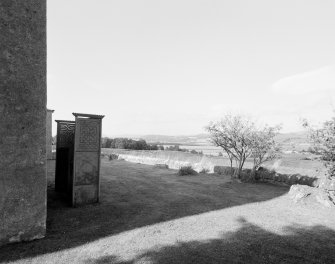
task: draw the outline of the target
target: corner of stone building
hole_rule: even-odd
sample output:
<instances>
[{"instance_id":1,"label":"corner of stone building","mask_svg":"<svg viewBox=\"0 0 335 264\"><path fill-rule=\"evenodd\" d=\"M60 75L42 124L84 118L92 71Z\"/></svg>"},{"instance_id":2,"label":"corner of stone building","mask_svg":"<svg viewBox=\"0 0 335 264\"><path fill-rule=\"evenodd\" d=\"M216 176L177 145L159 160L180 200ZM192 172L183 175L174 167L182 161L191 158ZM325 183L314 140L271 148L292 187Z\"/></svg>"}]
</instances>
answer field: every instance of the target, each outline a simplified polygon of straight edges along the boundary
<instances>
[{"instance_id":1,"label":"corner of stone building","mask_svg":"<svg viewBox=\"0 0 335 264\"><path fill-rule=\"evenodd\" d=\"M0 4L0 34L1 38L0 45L0 245L22 241L27 241L44 237L46 230L46 117L46 8L46 0L31 0L27 1L15 0L2 0Z\"/></svg>"}]
</instances>

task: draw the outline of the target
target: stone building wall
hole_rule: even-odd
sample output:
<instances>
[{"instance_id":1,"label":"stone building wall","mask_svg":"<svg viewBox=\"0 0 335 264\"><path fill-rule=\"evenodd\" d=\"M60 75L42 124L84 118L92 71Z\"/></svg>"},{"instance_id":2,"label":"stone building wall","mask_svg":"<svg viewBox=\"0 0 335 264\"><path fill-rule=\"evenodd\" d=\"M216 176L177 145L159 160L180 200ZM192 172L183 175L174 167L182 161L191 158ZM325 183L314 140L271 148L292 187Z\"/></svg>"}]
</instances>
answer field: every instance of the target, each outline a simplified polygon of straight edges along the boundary
<instances>
[{"instance_id":1,"label":"stone building wall","mask_svg":"<svg viewBox=\"0 0 335 264\"><path fill-rule=\"evenodd\" d=\"M8 243L44 237L46 226L46 80L46 0L0 0L0 7L0 245Z\"/></svg>"}]
</instances>

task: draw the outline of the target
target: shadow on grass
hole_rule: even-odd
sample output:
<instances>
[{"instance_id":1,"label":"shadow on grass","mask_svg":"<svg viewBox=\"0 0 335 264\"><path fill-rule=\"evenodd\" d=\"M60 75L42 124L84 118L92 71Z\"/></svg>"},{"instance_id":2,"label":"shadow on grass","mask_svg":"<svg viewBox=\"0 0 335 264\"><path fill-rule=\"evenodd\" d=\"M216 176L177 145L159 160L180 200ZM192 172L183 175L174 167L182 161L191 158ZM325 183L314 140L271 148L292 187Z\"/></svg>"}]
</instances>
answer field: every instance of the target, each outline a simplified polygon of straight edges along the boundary
<instances>
[{"instance_id":1,"label":"shadow on grass","mask_svg":"<svg viewBox=\"0 0 335 264\"><path fill-rule=\"evenodd\" d=\"M106 237L137 228L184 217L250 203L266 201L281 196L287 192L289 188L267 184L244 184L232 183L219 176L204 175L200 176L181 177L176 175L175 171L156 169L153 174L153 166L132 164L118 161L113 163L109 163L101 168L102 179L101 184L101 203L77 208L69 208L59 195L53 191L53 185L49 184L48 196L47 233L45 238L41 240L4 246L0 250L0 261L11 261L72 248Z\"/></svg>"},{"instance_id":2,"label":"shadow on grass","mask_svg":"<svg viewBox=\"0 0 335 264\"><path fill-rule=\"evenodd\" d=\"M246 263L265 264L274 263L297 264L316 263L331 264L335 263L335 231L322 226L304 227L298 227L290 226L286 228L284 236L270 232L241 218L240 220L241 228L235 232L227 233L223 233L221 238L202 241L181 242L172 246L168 246L144 253L134 259L125 261L121 260L116 256L103 256L99 258L86 259L86 264L104 264L108 263L121 264L152 263L153 264L183 264L206 263L216 264L229 263Z\"/></svg>"}]
</instances>

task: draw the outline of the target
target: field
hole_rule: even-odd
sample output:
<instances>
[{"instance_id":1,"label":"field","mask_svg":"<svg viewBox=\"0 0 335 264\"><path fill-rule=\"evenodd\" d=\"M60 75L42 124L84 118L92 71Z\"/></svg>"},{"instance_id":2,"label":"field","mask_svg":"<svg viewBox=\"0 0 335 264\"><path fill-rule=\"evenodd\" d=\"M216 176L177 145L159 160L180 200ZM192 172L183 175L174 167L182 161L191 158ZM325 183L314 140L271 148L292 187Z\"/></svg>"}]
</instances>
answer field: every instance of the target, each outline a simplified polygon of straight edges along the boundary
<instances>
[{"instance_id":1,"label":"field","mask_svg":"<svg viewBox=\"0 0 335 264\"><path fill-rule=\"evenodd\" d=\"M231 182L228 177L211 174L200 174L196 176L178 176L174 170L156 168L152 166L131 163L119 160L111 161L103 158L101 170L101 203L72 209L53 191L54 165L53 161L49 162L47 235L44 239L27 243L15 244L0 248L0 263L113 263L117 264L144 263L329 263L335 263L335 211L312 204L294 204L287 195L288 187L265 184L251 184Z\"/></svg>"},{"instance_id":2,"label":"field","mask_svg":"<svg viewBox=\"0 0 335 264\"><path fill-rule=\"evenodd\" d=\"M222 152L222 149L214 146L210 143L210 139L208 134L198 134L200 135L186 136L174 136L150 135L138 137L137 139L142 138L148 142L166 146L180 145L178 146L183 149L192 150L203 151L204 154L213 155L218 155L219 152ZM276 142L280 145L282 150L285 152L300 152L307 151L311 145L306 130L301 132L291 133L282 133L278 134L275 138ZM168 142L170 143L163 143Z\"/></svg>"},{"instance_id":3,"label":"field","mask_svg":"<svg viewBox=\"0 0 335 264\"><path fill-rule=\"evenodd\" d=\"M192 145L183 144L179 145L180 149L191 151L194 150L198 152L202 152L204 154L209 155L218 156L220 152L223 154L224 154L221 148L210 145ZM175 146L173 145L163 145L165 149L166 148L171 146Z\"/></svg>"}]
</instances>

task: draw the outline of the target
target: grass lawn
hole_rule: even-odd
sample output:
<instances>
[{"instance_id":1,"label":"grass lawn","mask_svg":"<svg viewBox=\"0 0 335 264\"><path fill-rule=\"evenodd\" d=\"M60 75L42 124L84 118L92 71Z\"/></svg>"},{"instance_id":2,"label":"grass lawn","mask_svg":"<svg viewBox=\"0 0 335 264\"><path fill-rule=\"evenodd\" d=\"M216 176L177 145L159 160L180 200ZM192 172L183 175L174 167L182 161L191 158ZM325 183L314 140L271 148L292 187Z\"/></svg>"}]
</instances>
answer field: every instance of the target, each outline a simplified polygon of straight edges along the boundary
<instances>
[{"instance_id":1,"label":"grass lawn","mask_svg":"<svg viewBox=\"0 0 335 264\"><path fill-rule=\"evenodd\" d=\"M117 264L136 263L316 263L335 263L335 210L321 208L316 205L295 204L287 197L288 187L265 184L248 184L231 182L228 176L200 174L196 176L177 176L176 171L122 161L109 161L103 158L101 166L101 203L77 208L70 208L53 189L53 179L54 161L49 161L47 235L43 240L9 245L0 248L0 263L113 263Z\"/></svg>"}]
</instances>

